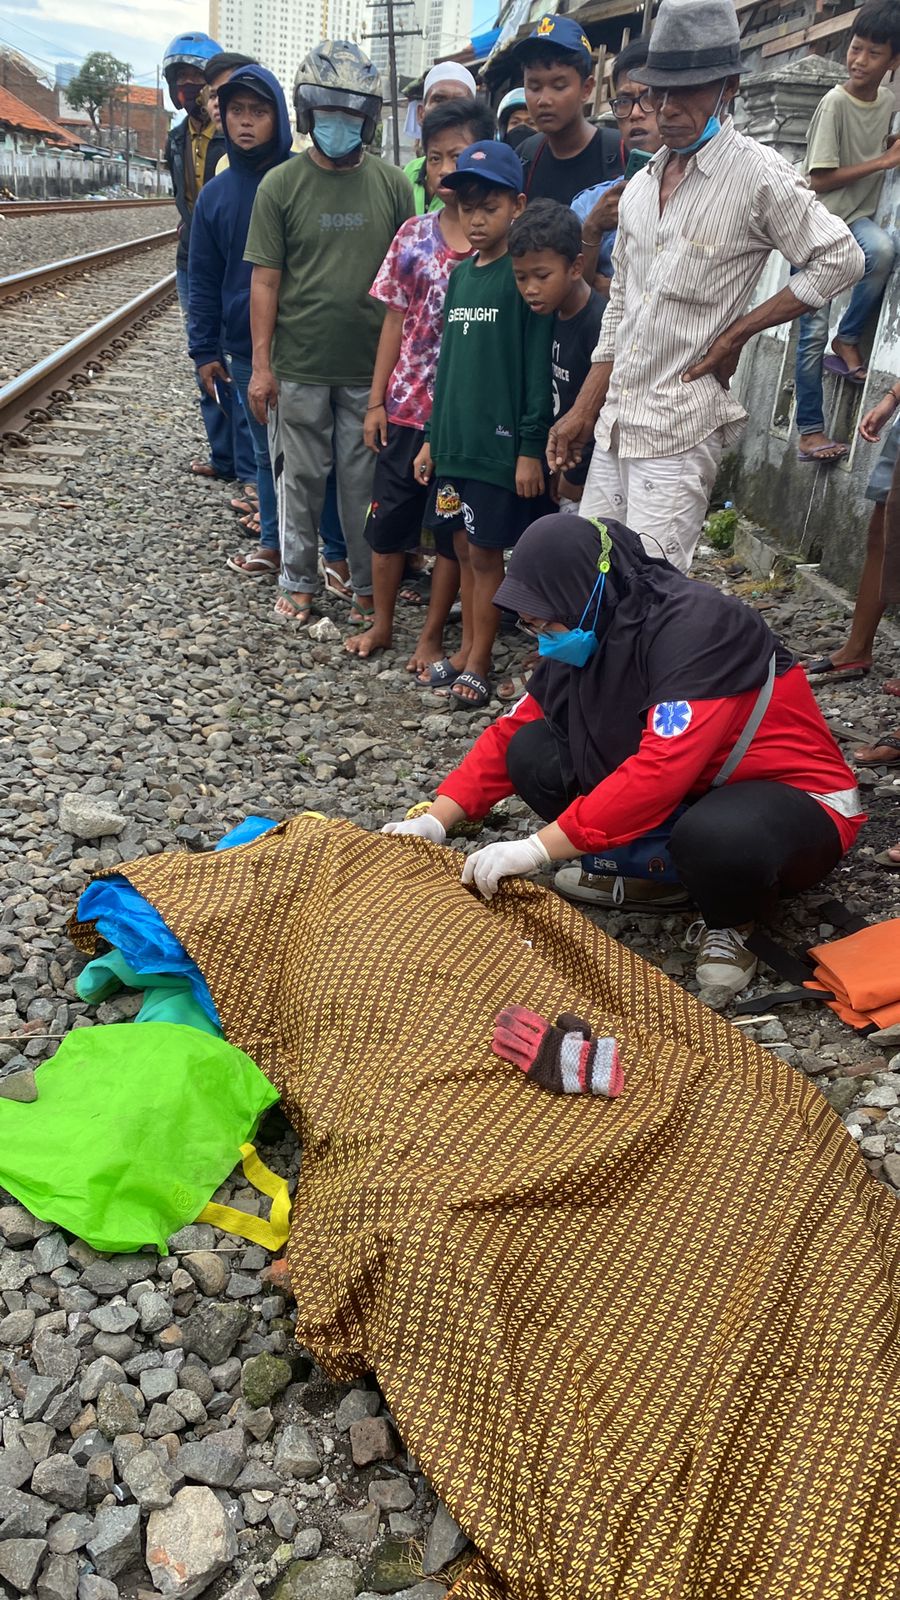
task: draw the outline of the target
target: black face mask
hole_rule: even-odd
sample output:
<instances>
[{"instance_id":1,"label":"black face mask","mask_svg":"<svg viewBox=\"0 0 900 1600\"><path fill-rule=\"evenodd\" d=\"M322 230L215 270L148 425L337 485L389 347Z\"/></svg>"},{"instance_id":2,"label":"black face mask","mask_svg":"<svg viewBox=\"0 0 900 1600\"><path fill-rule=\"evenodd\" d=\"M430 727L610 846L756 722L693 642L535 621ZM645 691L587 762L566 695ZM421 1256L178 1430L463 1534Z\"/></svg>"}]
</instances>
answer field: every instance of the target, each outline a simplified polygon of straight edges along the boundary
<instances>
[{"instance_id":1,"label":"black face mask","mask_svg":"<svg viewBox=\"0 0 900 1600\"><path fill-rule=\"evenodd\" d=\"M205 85L194 82L188 82L179 86L177 92L180 103L189 116L195 113L197 100Z\"/></svg>"}]
</instances>

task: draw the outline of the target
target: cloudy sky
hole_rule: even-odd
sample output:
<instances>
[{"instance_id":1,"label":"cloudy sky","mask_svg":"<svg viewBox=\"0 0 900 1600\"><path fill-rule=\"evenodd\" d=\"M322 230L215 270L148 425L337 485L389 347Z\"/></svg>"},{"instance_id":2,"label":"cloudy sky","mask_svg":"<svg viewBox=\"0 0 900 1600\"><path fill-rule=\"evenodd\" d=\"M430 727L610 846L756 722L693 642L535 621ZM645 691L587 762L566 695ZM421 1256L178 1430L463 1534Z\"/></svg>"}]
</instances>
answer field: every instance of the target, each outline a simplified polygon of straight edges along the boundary
<instances>
[{"instance_id":1,"label":"cloudy sky","mask_svg":"<svg viewBox=\"0 0 900 1600\"><path fill-rule=\"evenodd\" d=\"M78 61L93 50L106 50L132 65L136 80L152 86L155 81L155 70L166 45L175 34L186 31L208 31L208 0L153 0L153 4L134 3L130 0L0 0L0 44L14 46L52 76L56 61Z\"/></svg>"}]
</instances>

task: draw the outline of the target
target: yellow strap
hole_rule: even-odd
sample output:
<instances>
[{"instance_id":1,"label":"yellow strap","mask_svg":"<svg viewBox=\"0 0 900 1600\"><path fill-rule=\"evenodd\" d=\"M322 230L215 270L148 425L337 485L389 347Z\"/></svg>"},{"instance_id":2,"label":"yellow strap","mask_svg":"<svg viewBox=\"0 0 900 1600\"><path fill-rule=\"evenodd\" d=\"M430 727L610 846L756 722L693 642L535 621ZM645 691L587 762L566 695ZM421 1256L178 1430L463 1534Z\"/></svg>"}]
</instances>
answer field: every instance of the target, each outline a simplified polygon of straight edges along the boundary
<instances>
[{"instance_id":1,"label":"yellow strap","mask_svg":"<svg viewBox=\"0 0 900 1600\"><path fill-rule=\"evenodd\" d=\"M248 1143L240 1146L243 1172L249 1183L272 1199L269 1219L251 1216L235 1208L211 1202L206 1205L196 1220L210 1224L234 1235L245 1238L272 1252L279 1251L288 1239L290 1218L290 1198L286 1180L276 1175L261 1160L252 1144Z\"/></svg>"}]
</instances>

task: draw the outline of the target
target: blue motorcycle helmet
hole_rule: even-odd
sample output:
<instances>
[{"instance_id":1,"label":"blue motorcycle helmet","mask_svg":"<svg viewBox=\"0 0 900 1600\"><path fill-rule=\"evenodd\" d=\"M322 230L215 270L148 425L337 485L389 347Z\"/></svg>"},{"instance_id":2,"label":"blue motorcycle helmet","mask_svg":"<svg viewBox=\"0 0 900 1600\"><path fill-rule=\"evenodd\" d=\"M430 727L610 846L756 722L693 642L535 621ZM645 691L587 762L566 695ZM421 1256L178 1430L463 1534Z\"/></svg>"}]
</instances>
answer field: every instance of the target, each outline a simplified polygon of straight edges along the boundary
<instances>
[{"instance_id":1,"label":"blue motorcycle helmet","mask_svg":"<svg viewBox=\"0 0 900 1600\"><path fill-rule=\"evenodd\" d=\"M183 67L194 68L202 72L208 61L222 52L222 46L205 33L185 33L175 37L168 46L163 57L162 70L172 104L182 106L176 95L176 80L179 69Z\"/></svg>"}]
</instances>

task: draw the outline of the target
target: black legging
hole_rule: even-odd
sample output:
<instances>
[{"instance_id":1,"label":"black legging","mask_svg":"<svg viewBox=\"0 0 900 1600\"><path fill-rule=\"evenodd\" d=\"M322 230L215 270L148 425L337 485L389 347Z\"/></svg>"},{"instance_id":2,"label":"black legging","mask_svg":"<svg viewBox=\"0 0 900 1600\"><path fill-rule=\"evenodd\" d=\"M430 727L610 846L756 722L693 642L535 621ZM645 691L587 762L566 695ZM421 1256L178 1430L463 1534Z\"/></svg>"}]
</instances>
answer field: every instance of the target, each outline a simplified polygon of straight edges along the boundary
<instances>
[{"instance_id":1,"label":"black legging","mask_svg":"<svg viewBox=\"0 0 900 1600\"><path fill-rule=\"evenodd\" d=\"M752 781L727 784L700 797L674 824L669 849L679 875L709 927L731 927L770 917L779 897L809 888L822 880L838 862L842 853L838 830L822 806L802 791L774 781ZM507 751L507 771L516 791L541 818L551 822L580 794L578 783L567 771L567 752L544 721L536 721L521 728L513 737Z\"/></svg>"}]
</instances>

